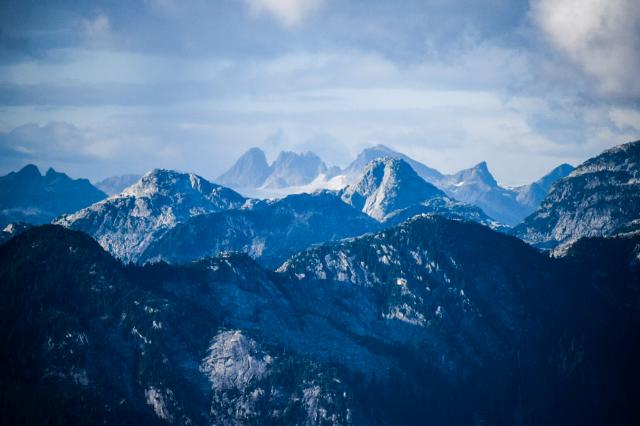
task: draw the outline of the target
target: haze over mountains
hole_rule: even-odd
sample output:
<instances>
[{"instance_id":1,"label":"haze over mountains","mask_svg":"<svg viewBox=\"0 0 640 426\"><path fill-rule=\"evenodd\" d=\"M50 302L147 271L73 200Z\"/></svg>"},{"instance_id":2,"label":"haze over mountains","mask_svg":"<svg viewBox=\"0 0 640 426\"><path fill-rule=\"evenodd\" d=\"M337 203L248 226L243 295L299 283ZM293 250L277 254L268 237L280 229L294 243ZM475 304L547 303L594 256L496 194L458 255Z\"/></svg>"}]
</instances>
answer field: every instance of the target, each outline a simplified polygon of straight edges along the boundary
<instances>
[{"instance_id":1,"label":"haze over mountains","mask_svg":"<svg viewBox=\"0 0 640 426\"><path fill-rule=\"evenodd\" d=\"M568 165L561 165L535 183L517 188L505 188L499 185L490 172L485 162L480 163L474 167L451 175L445 175L403 154L382 145L364 149L343 171L336 167L329 168L313 153L299 154L282 152L270 167L267 163L265 153L258 148L253 148L246 153L225 173L217 179L219 183L246 193L253 193L263 196L281 196L288 193L308 192L317 189L340 189L355 181L371 161L385 157L402 160L409 164L421 178L442 190L455 199L479 207L492 218L507 225L515 225L536 209L553 182L567 175L573 168ZM307 172L303 176L300 171L304 169Z\"/></svg>"},{"instance_id":2,"label":"haze over mountains","mask_svg":"<svg viewBox=\"0 0 640 426\"><path fill-rule=\"evenodd\" d=\"M282 151L271 165L268 164L264 152L258 148L252 148L238 159L230 169L216 179L217 183L242 191L251 191L259 188L266 190L264 194L285 194L290 191L281 191L287 188L298 188L297 192L302 192L302 188L318 179L322 182L316 188L325 187L324 181L330 179L339 170L335 168L329 169L323 161L313 152L299 153L288 151Z\"/></svg>"},{"instance_id":3,"label":"haze over mountains","mask_svg":"<svg viewBox=\"0 0 640 426\"><path fill-rule=\"evenodd\" d=\"M108 198L84 180L74 181L54 171L42 176L31 166L1 179L26 186L0 186L9 193L50 194L55 188L58 201L75 200L88 188L102 195L96 202L50 219L53 225L9 224L0 235L0 323L6 331L0 341L0 420L4 424L306 424L315 425L424 424L425 418L436 424L636 424L640 416L635 393L640 377L637 359L640 348L640 140L612 148L576 167L562 165L531 185L506 189L497 184L485 163L447 176L381 146L363 151L346 170L331 170L316 155L284 153L270 167L261 151L252 149L225 178L282 190L342 183L347 185L270 199L255 199L191 173L156 168L119 193ZM514 220L528 208L536 210L512 229L486 211Z\"/></svg>"}]
</instances>

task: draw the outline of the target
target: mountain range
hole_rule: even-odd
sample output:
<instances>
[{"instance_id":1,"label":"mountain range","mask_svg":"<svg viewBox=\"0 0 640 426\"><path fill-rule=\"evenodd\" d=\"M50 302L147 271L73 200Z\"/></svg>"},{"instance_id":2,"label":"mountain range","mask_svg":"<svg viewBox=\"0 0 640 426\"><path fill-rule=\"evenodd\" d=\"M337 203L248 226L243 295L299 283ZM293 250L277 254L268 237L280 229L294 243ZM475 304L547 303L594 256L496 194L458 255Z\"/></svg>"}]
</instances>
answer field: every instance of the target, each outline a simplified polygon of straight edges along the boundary
<instances>
[{"instance_id":1,"label":"mountain range","mask_svg":"<svg viewBox=\"0 0 640 426\"><path fill-rule=\"evenodd\" d=\"M516 188L507 188L500 186L490 172L485 161L471 168L451 175L446 175L384 145L378 145L364 150L343 171L336 167L329 168L313 153L299 154L288 152L282 152L270 167L267 163L265 153L258 148L252 148L246 153L224 174L217 179L219 183L243 192L257 193L261 195L280 195L288 193L307 192L316 189L341 189L358 180L364 169L371 161L382 158L390 158L406 161L420 177L443 191L453 199L479 207L489 216L503 224L512 226L519 223L537 208L553 183L565 176L573 169L564 163L534 183ZM278 191L268 191L277 187Z\"/></svg>"},{"instance_id":2,"label":"mountain range","mask_svg":"<svg viewBox=\"0 0 640 426\"><path fill-rule=\"evenodd\" d=\"M314 155L281 155L278 168L267 165L264 181L298 184L312 178L316 166L325 170L311 182L341 181L344 186L272 199L253 199L191 173L154 169L117 194L61 216L48 225L10 223L0 233L0 409L1 424L303 424L307 425L434 424L637 424L640 420L636 389L640 376L637 360L640 350L640 145L640 140L612 148L574 168L563 165L527 187L502 188L483 163L453 175L444 175L401 155L384 155L384 146L362 152L359 172L330 169ZM538 208L512 229L479 207L506 215L512 202L531 208L543 198ZM255 150L245 164L255 161L266 165L266 158ZM296 162L314 167L295 169Z\"/></svg>"},{"instance_id":3,"label":"mountain range","mask_svg":"<svg viewBox=\"0 0 640 426\"><path fill-rule=\"evenodd\" d=\"M311 245L360 235L390 226L421 213L437 214L446 217L479 222L492 227L495 223L478 208L454 201L418 176L404 160L385 158L372 161L367 167L359 180L342 191L321 191L310 194L293 194L281 199L249 202L241 209L234 209L191 217L152 241L140 256L130 259L142 262L155 262L160 260L172 263L182 263L230 251L246 253L266 267L276 267L294 253Z\"/></svg>"},{"instance_id":4,"label":"mountain range","mask_svg":"<svg viewBox=\"0 0 640 426\"><path fill-rule=\"evenodd\" d=\"M458 202L477 207L492 220L507 225L516 225L527 215L534 211L555 181L563 177L572 170L571 166L562 165L532 184L512 189L501 187L495 180L484 163L452 175L445 175L385 146L380 145L363 150L351 164L343 170L336 167L329 167L316 155L310 152L299 154L292 152L281 152L270 166L262 149L253 148L241 157L231 169L217 179L220 184L260 198L275 195L280 198L290 193L311 192L322 189L345 191L347 186L355 184L371 161L384 158L403 160L423 179L445 193L450 198L433 201L441 212L449 211ZM70 179L62 179L62 175L52 170L41 178L35 166L28 166L18 172L14 172L0 179L0 197L3 213L2 226L14 222L47 223L62 214L75 212L108 196L119 195L141 179L138 175L113 176L96 183L97 189L85 180L79 180L72 184Z\"/></svg>"},{"instance_id":5,"label":"mountain range","mask_svg":"<svg viewBox=\"0 0 640 426\"><path fill-rule=\"evenodd\" d=\"M391 157L382 157L371 161L366 166L354 183L341 190L339 194L344 202L365 213L380 222L391 224L397 223L419 214L435 214L451 218L456 218L478 222L491 227L499 226L496 222L485 214L480 208L459 202L449 197L445 193L423 179L415 171L405 160Z\"/></svg>"},{"instance_id":6,"label":"mountain range","mask_svg":"<svg viewBox=\"0 0 640 426\"><path fill-rule=\"evenodd\" d=\"M216 182L226 186L240 190L249 190L257 188L272 189L279 189L291 187L304 187L319 178L326 178L337 172L335 168L329 169L323 161L313 152L299 153L288 151L282 151L270 166L264 153L260 148L252 148L241 156L229 170L217 178Z\"/></svg>"}]
</instances>

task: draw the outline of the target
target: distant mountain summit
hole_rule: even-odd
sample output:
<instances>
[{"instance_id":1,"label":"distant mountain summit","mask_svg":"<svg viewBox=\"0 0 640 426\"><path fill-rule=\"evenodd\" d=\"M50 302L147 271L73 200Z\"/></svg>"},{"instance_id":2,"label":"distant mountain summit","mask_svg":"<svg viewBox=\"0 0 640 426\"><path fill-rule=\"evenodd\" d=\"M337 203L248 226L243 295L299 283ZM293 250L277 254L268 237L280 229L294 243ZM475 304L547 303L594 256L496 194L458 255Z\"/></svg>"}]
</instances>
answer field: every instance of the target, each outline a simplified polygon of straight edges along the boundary
<instances>
[{"instance_id":1,"label":"distant mountain summit","mask_svg":"<svg viewBox=\"0 0 640 426\"><path fill-rule=\"evenodd\" d=\"M385 157L376 159L370 162L356 181L340 192L343 201L377 220L389 224L395 224L419 214L429 214L478 222L491 227L499 227L498 223L488 216L479 208L456 201L418 175L414 169L403 159Z\"/></svg>"},{"instance_id":2,"label":"distant mountain summit","mask_svg":"<svg viewBox=\"0 0 640 426\"><path fill-rule=\"evenodd\" d=\"M264 152L260 149L254 147L241 156L229 170L216 179L219 184L230 187L241 188L251 188L260 187L265 181L271 172L271 169L268 163Z\"/></svg>"},{"instance_id":3,"label":"distant mountain summit","mask_svg":"<svg viewBox=\"0 0 640 426\"><path fill-rule=\"evenodd\" d=\"M546 175L541 178L537 181L530 184L514 188L517 193L517 201L533 210L537 209L549 192L553 184L559 180L569 175L574 169L574 167L568 164L562 164L554 169Z\"/></svg>"},{"instance_id":4,"label":"distant mountain summit","mask_svg":"<svg viewBox=\"0 0 640 426\"><path fill-rule=\"evenodd\" d=\"M500 186L489 170L487 163L484 161L471 168L463 170L451 175L446 175L387 147L382 144L371 148L364 149L352 163L341 172L345 177L345 182L353 182L361 174L363 169L370 161L381 158L392 158L402 160L409 164L420 177L443 191L451 197L461 202L479 207L488 215L500 222L509 225L514 225L519 223L538 206L541 200L540 195L546 196L546 192L551 185L566 174L568 165L560 166L535 183L521 188L520 192ZM527 195L527 189L534 193L537 195Z\"/></svg>"},{"instance_id":5,"label":"distant mountain summit","mask_svg":"<svg viewBox=\"0 0 640 426\"><path fill-rule=\"evenodd\" d=\"M478 206L490 216L503 223L510 225L514 225L520 222L528 212L526 208L517 201L515 192L499 185L488 169L487 163L483 161L471 168L460 171L452 175L446 176L440 183L440 187L446 191L449 195L461 201Z\"/></svg>"},{"instance_id":6,"label":"distant mountain summit","mask_svg":"<svg viewBox=\"0 0 640 426\"><path fill-rule=\"evenodd\" d=\"M403 160L388 157L374 159L364 167L364 171L355 183L345 188L341 196L344 201L379 221L384 221L394 212L433 198L445 196L443 192L421 178L411 166Z\"/></svg>"},{"instance_id":7,"label":"distant mountain summit","mask_svg":"<svg viewBox=\"0 0 640 426\"><path fill-rule=\"evenodd\" d=\"M256 197L281 197L291 193L310 192L320 189L339 190L355 183L372 161L387 158L401 160L408 164L420 178L443 191L453 199L480 208L488 215L501 223L512 226L519 223L537 208L551 186L555 181L565 176L572 166L562 165L532 184L512 189L499 185L484 161L471 168L447 175L388 147L383 145L378 145L362 150L346 168L329 167L316 155L310 152L303 154L284 151L280 153L277 159L269 166L263 152L257 148L253 148L243 155L230 170L218 178L218 182L241 191L246 191Z\"/></svg>"},{"instance_id":8,"label":"distant mountain summit","mask_svg":"<svg viewBox=\"0 0 640 426\"><path fill-rule=\"evenodd\" d=\"M267 188L281 188L295 186L302 186L310 183L319 176L327 171L327 167L323 161L315 154L309 151L305 153L297 153L289 151L282 151L278 156L271 166L271 173L264 182L263 186Z\"/></svg>"},{"instance_id":9,"label":"distant mountain summit","mask_svg":"<svg viewBox=\"0 0 640 426\"><path fill-rule=\"evenodd\" d=\"M247 201L243 196L228 188L212 183L197 175L161 169L156 169L146 174L136 183L117 195L60 219L57 223L75 230L80 230L91 235L107 250L124 261L135 261L138 255L143 252L147 245L165 231L193 216L241 207Z\"/></svg>"},{"instance_id":10,"label":"distant mountain summit","mask_svg":"<svg viewBox=\"0 0 640 426\"><path fill-rule=\"evenodd\" d=\"M493 188L498 186L498 184L494 177L489 170L486 161L483 161L471 168L462 170L450 176L450 179L456 183L459 187L474 184L482 187L485 189Z\"/></svg>"},{"instance_id":11,"label":"distant mountain summit","mask_svg":"<svg viewBox=\"0 0 640 426\"><path fill-rule=\"evenodd\" d=\"M106 178L96 183L95 186L104 192L108 195L113 195L118 194L131 185L138 181L142 176L135 174L125 174L127 175L114 176Z\"/></svg>"},{"instance_id":12,"label":"distant mountain summit","mask_svg":"<svg viewBox=\"0 0 640 426\"><path fill-rule=\"evenodd\" d=\"M429 214L478 222L495 228L499 225L479 209L453 200L443 192L421 178L408 163L401 159L384 158L371 161L356 182L341 191L320 191L309 194L296 194L275 200L248 202L243 209L231 209L192 217L153 239L145 249L136 259L141 262L165 261L171 263L183 263L229 251L244 252L265 266L274 268L295 252L313 245L349 237L354 237L390 226L420 214Z\"/></svg>"},{"instance_id":13,"label":"distant mountain summit","mask_svg":"<svg viewBox=\"0 0 640 426\"><path fill-rule=\"evenodd\" d=\"M51 167L43 176L35 165L28 165L17 172L12 172L0 178L0 227L13 222L24 222L38 224L47 223L62 214L76 211L105 198L106 194L95 187L86 179L71 179L66 174L57 172Z\"/></svg>"},{"instance_id":14,"label":"distant mountain summit","mask_svg":"<svg viewBox=\"0 0 640 426\"><path fill-rule=\"evenodd\" d=\"M241 156L229 170L217 178L217 182L223 185L240 190L261 188L270 189L280 189L290 187L299 187L307 185L322 176L326 176L329 169L323 161L314 152L299 153L288 151L282 151L271 165L268 164L264 152L258 148L252 148Z\"/></svg>"},{"instance_id":15,"label":"distant mountain summit","mask_svg":"<svg viewBox=\"0 0 640 426\"><path fill-rule=\"evenodd\" d=\"M347 176L347 181L352 181L360 175L365 167L372 161L381 158L390 158L403 160L411 166L418 175L428 182L436 185L443 177L441 173L405 155L380 144L373 147L364 149L356 158L353 162L341 172Z\"/></svg>"},{"instance_id":16,"label":"distant mountain summit","mask_svg":"<svg viewBox=\"0 0 640 426\"><path fill-rule=\"evenodd\" d=\"M566 177L555 184L537 211L525 219L524 223L515 228L516 235L533 244L545 247L554 247L560 244L569 243L581 237L604 236L615 234L618 229L624 229L634 224L640 217L640 140L612 148L595 157L588 160L579 166Z\"/></svg>"}]
</instances>

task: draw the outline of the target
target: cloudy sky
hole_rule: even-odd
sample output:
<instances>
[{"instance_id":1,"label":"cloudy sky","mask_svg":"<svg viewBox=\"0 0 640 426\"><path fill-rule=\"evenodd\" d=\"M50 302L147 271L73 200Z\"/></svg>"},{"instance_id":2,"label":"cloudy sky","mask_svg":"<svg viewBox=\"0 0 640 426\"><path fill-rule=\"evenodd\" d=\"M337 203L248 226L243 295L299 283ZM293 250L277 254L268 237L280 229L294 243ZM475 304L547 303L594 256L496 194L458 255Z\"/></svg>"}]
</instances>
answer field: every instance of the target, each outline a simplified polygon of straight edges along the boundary
<instances>
[{"instance_id":1,"label":"cloudy sky","mask_svg":"<svg viewBox=\"0 0 640 426\"><path fill-rule=\"evenodd\" d=\"M97 179L117 174L143 172L155 167L180 169L215 178L249 147L260 146L271 159L282 149L316 152L328 163L344 166L364 147L382 143L448 173L485 160L500 182L517 185L535 179L560 162L578 163L611 146L640 138L640 2L634 0L229 0L62 1L0 0L0 173L5 173L32 162L44 168L51 166L75 176Z\"/></svg>"}]
</instances>

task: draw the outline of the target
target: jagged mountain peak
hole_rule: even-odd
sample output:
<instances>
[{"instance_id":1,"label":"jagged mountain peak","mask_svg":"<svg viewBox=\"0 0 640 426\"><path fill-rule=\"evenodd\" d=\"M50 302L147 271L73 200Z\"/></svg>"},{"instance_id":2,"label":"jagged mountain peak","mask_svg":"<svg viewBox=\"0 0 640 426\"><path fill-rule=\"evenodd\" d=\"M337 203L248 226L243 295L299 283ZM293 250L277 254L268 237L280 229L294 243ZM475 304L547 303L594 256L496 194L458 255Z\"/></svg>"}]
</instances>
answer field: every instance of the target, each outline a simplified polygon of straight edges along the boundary
<instances>
[{"instance_id":1,"label":"jagged mountain peak","mask_svg":"<svg viewBox=\"0 0 640 426\"><path fill-rule=\"evenodd\" d=\"M258 147L251 147L244 155L243 153L243 157L254 158L265 158L266 160L266 156L263 150Z\"/></svg>"},{"instance_id":2,"label":"jagged mountain peak","mask_svg":"<svg viewBox=\"0 0 640 426\"><path fill-rule=\"evenodd\" d=\"M498 187L498 183L490 172L486 161L482 161L471 168L462 170L453 175L455 182L454 184L459 186L471 183L480 183L490 187Z\"/></svg>"},{"instance_id":3,"label":"jagged mountain peak","mask_svg":"<svg viewBox=\"0 0 640 426\"><path fill-rule=\"evenodd\" d=\"M158 168L146 173L135 183L113 198L124 198L128 197L143 198L170 197L175 204L183 204L189 200L197 202L215 202L225 198L234 205L242 205L246 200L243 196L228 188L211 182L196 174Z\"/></svg>"},{"instance_id":4,"label":"jagged mountain peak","mask_svg":"<svg viewBox=\"0 0 640 426\"><path fill-rule=\"evenodd\" d=\"M320 157L311 151L301 152L300 153L293 151L285 150L280 152L275 162L277 163L283 161L288 161L297 159L301 158L305 158L320 159Z\"/></svg>"},{"instance_id":5,"label":"jagged mountain peak","mask_svg":"<svg viewBox=\"0 0 640 426\"><path fill-rule=\"evenodd\" d=\"M419 203L438 196L444 196L444 193L431 184L422 179L410 165L402 159L387 157L373 159L366 167L356 182L344 189L342 193L342 199L349 204L362 211L379 221L384 221L393 212Z\"/></svg>"},{"instance_id":6,"label":"jagged mountain peak","mask_svg":"<svg viewBox=\"0 0 640 426\"><path fill-rule=\"evenodd\" d=\"M261 186L269 175L271 170L266 158L264 151L256 147L251 148L240 157L229 170L217 178L216 181L221 184L237 188L251 188Z\"/></svg>"},{"instance_id":7,"label":"jagged mountain peak","mask_svg":"<svg viewBox=\"0 0 640 426\"><path fill-rule=\"evenodd\" d=\"M413 169L405 160L387 156L384 157L376 158L369 162L363 171L363 175L374 173L381 171L392 171L399 174L408 175L419 178L418 174Z\"/></svg>"},{"instance_id":8,"label":"jagged mountain peak","mask_svg":"<svg viewBox=\"0 0 640 426\"><path fill-rule=\"evenodd\" d=\"M27 164L21 169L17 172L15 172L15 174L27 176L35 176L40 177L41 175L39 168L36 165L32 164Z\"/></svg>"},{"instance_id":9,"label":"jagged mountain peak","mask_svg":"<svg viewBox=\"0 0 640 426\"><path fill-rule=\"evenodd\" d=\"M487 163L483 161L470 168L462 170L452 175L446 176L442 181L442 188L446 190L447 194L456 199L479 207L491 217L505 224L514 225L520 222L531 210L518 201L516 191L500 186L489 170Z\"/></svg>"},{"instance_id":10,"label":"jagged mountain peak","mask_svg":"<svg viewBox=\"0 0 640 426\"><path fill-rule=\"evenodd\" d=\"M275 173L286 170L292 167L297 168L306 166L310 166L322 169L327 169L320 157L311 151L308 151L300 153L292 151L281 151L274 162L272 163L271 167Z\"/></svg>"}]
</instances>

